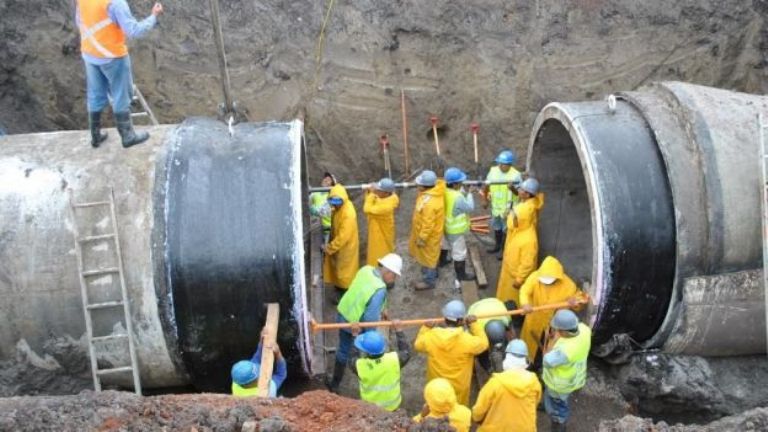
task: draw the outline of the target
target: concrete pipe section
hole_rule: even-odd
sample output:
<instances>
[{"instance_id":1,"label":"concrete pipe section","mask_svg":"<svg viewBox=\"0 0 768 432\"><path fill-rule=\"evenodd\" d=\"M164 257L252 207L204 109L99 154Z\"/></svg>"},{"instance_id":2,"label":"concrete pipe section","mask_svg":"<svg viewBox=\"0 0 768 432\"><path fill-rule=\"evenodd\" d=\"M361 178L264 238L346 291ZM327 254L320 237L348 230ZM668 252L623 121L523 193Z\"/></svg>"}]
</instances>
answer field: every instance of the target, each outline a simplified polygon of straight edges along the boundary
<instances>
[{"instance_id":1,"label":"concrete pipe section","mask_svg":"<svg viewBox=\"0 0 768 432\"><path fill-rule=\"evenodd\" d=\"M71 188L75 202L103 201L114 188L125 274L143 387L151 388L192 384L202 390L228 390L230 364L253 354L266 316L265 302L281 303L280 343L295 372L309 367L309 337L306 325L306 288L303 231L307 226L302 206L303 165L302 122L227 125L210 119L190 119L180 125L150 128L150 142L127 150L120 147L115 130L102 148L92 149L86 132L67 132L7 136L0 139L0 297L0 361L5 371L16 369L17 393L67 392L59 383L65 376L78 375L90 381L84 319L68 194ZM97 235L111 228L109 216L97 209L78 209L77 222L81 235ZM121 307L93 312L94 332L97 336L124 332ZM91 303L119 296L119 278L109 275L87 279ZM113 258L114 244L104 240L83 246L85 266L100 267ZM113 341L98 350L101 369L128 361L125 342ZM102 379L108 384L130 385L129 373Z\"/></svg>"},{"instance_id":2,"label":"concrete pipe section","mask_svg":"<svg viewBox=\"0 0 768 432\"><path fill-rule=\"evenodd\" d=\"M553 103L544 108L535 122L528 153L528 170L541 180L547 200L539 219L540 256L557 256L574 279L585 284L593 300L586 314L594 329L594 354L610 358L633 349L659 347L666 352L718 356L766 353L765 306L762 280L761 191L757 113L768 113L768 98L675 82L663 82L633 92L619 93L599 102Z\"/></svg>"}]
</instances>

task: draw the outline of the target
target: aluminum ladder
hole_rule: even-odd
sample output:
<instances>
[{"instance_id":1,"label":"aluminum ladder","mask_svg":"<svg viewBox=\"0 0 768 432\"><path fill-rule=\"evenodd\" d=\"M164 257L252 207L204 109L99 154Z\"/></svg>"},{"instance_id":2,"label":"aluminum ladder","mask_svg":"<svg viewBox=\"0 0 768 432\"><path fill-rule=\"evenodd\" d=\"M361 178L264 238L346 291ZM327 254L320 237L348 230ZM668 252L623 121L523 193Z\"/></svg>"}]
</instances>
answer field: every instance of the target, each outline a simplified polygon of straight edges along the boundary
<instances>
[{"instance_id":1,"label":"aluminum ladder","mask_svg":"<svg viewBox=\"0 0 768 432\"><path fill-rule=\"evenodd\" d=\"M131 372L135 391L138 395L142 395L138 364L135 347L133 329L125 281L121 247L119 237L115 206L114 191L110 187L108 199L103 201L75 203L72 190L69 190L69 200L75 240L75 248L77 259L82 302L86 327L88 348L95 391L102 391L101 376L120 373ZM111 221L111 232L96 235L80 236L81 228L78 223L78 212L87 209L108 208L109 212L108 216ZM93 311L122 307L125 333L112 334L103 336L94 336L93 326ZM118 339L127 341L130 360L130 365L99 369L98 358L100 344ZM89 286L88 282L91 278L106 275L118 275L121 298L92 303L89 298ZM84 260L83 245L96 243L94 242L112 242L114 249L114 256L116 263L111 266L100 266L100 268L87 268Z\"/></svg>"},{"instance_id":2,"label":"aluminum ladder","mask_svg":"<svg viewBox=\"0 0 768 432\"><path fill-rule=\"evenodd\" d=\"M133 85L133 94L132 101L137 101L140 105L143 111L137 112L131 112L131 119L147 117L152 125L156 126L159 124L154 114L143 95L140 91L136 85Z\"/></svg>"},{"instance_id":3,"label":"aluminum ladder","mask_svg":"<svg viewBox=\"0 0 768 432\"><path fill-rule=\"evenodd\" d=\"M763 277L765 300L766 326L768 327L768 143L766 141L766 129L768 125L765 124L763 115L762 113L757 115L759 143L759 160L761 172L761 181L762 233L763 259ZM766 334L768 340L768 328Z\"/></svg>"}]
</instances>

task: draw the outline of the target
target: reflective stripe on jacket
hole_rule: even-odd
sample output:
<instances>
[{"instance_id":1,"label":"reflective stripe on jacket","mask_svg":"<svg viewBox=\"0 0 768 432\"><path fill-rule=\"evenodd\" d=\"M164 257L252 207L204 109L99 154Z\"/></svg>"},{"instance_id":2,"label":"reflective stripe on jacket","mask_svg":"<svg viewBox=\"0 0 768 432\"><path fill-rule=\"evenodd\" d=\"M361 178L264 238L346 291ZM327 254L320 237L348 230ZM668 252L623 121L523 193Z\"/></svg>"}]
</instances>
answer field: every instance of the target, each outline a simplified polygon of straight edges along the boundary
<instances>
[{"instance_id":1,"label":"reflective stripe on jacket","mask_svg":"<svg viewBox=\"0 0 768 432\"><path fill-rule=\"evenodd\" d=\"M360 396L362 400L372 403L388 411L395 411L401 404L400 369L399 359L396 352L390 352L377 359L367 358L361 358L356 361L356 367L359 379Z\"/></svg>"},{"instance_id":2,"label":"reflective stripe on jacket","mask_svg":"<svg viewBox=\"0 0 768 432\"><path fill-rule=\"evenodd\" d=\"M574 337L560 337L554 345L553 350L559 350L568 358L568 363L552 368L544 366L542 377L545 384L549 389L559 394L569 394L583 387L586 383L587 361L591 345L591 329L583 323L579 323L579 334Z\"/></svg>"}]
</instances>

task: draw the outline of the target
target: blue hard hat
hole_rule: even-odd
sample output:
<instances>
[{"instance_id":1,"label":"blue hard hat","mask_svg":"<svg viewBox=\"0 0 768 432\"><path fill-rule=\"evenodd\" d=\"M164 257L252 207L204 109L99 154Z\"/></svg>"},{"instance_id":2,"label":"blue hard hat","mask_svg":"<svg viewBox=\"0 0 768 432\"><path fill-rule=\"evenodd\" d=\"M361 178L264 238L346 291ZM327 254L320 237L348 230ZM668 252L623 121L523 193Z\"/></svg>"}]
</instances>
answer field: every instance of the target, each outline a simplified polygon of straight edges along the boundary
<instances>
[{"instance_id":1,"label":"blue hard hat","mask_svg":"<svg viewBox=\"0 0 768 432\"><path fill-rule=\"evenodd\" d=\"M579 321L578 318L574 312L568 309L561 309L556 312L553 317L550 324L551 327L558 330L569 331L574 331L578 330L578 325Z\"/></svg>"},{"instance_id":2,"label":"blue hard hat","mask_svg":"<svg viewBox=\"0 0 768 432\"><path fill-rule=\"evenodd\" d=\"M359 350L369 355L382 355L386 350L386 342L383 336L377 331L368 331L370 332L365 332L357 336L354 341L354 346Z\"/></svg>"},{"instance_id":3,"label":"blue hard hat","mask_svg":"<svg viewBox=\"0 0 768 432\"><path fill-rule=\"evenodd\" d=\"M452 300L443 307L442 312L443 316L447 319L452 321L456 321L465 317L466 313L466 308L463 302L459 300Z\"/></svg>"},{"instance_id":4,"label":"blue hard hat","mask_svg":"<svg viewBox=\"0 0 768 432\"><path fill-rule=\"evenodd\" d=\"M507 329L505 325L501 320L497 319L493 319L486 322L484 329L487 337L491 345L503 344L506 340L506 331Z\"/></svg>"},{"instance_id":5,"label":"blue hard hat","mask_svg":"<svg viewBox=\"0 0 768 432\"><path fill-rule=\"evenodd\" d=\"M415 183L419 186L423 186L430 187L435 186L437 180L437 176L433 171L429 170L425 170L415 178Z\"/></svg>"},{"instance_id":6,"label":"blue hard hat","mask_svg":"<svg viewBox=\"0 0 768 432\"><path fill-rule=\"evenodd\" d=\"M539 190L539 182L535 178L529 177L522 182L519 187L522 190L534 195L538 194Z\"/></svg>"},{"instance_id":7,"label":"blue hard hat","mask_svg":"<svg viewBox=\"0 0 768 432\"><path fill-rule=\"evenodd\" d=\"M507 354L511 354L518 357L528 357L528 351L526 343L520 339L514 339L507 344L505 351Z\"/></svg>"},{"instance_id":8,"label":"blue hard hat","mask_svg":"<svg viewBox=\"0 0 768 432\"><path fill-rule=\"evenodd\" d=\"M373 186L375 190L392 193L395 189L395 185L392 179L388 178L383 178Z\"/></svg>"},{"instance_id":9,"label":"blue hard hat","mask_svg":"<svg viewBox=\"0 0 768 432\"><path fill-rule=\"evenodd\" d=\"M516 157L514 153L510 150L504 150L499 154L495 160L496 163L507 165L512 165L516 162Z\"/></svg>"},{"instance_id":10,"label":"blue hard hat","mask_svg":"<svg viewBox=\"0 0 768 432\"><path fill-rule=\"evenodd\" d=\"M232 381L241 386L247 385L253 382L259 378L260 369L260 365L248 360L241 360L234 364L231 370Z\"/></svg>"},{"instance_id":11,"label":"blue hard hat","mask_svg":"<svg viewBox=\"0 0 768 432\"><path fill-rule=\"evenodd\" d=\"M444 174L445 182L448 184L453 184L463 182L467 179L467 175L462 171L458 168L454 167L451 167L446 170Z\"/></svg>"},{"instance_id":12,"label":"blue hard hat","mask_svg":"<svg viewBox=\"0 0 768 432\"><path fill-rule=\"evenodd\" d=\"M343 204L343 199L339 197L336 196L332 196L327 199L328 203L335 206L339 206Z\"/></svg>"}]
</instances>

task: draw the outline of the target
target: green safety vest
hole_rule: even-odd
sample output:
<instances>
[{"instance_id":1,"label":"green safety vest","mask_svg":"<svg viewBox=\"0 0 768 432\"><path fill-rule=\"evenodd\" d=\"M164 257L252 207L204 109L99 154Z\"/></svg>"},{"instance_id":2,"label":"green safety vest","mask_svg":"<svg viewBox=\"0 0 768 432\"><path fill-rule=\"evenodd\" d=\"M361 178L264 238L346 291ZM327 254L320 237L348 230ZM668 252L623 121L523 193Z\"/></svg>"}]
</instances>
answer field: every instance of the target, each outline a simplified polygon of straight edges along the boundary
<instances>
[{"instance_id":1,"label":"green safety vest","mask_svg":"<svg viewBox=\"0 0 768 432\"><path fill-rule=\"evenodd\" d=\"M360 398L365 401L372 403L388 411L395 411L401 405L400 370L399 358L396 352L390 352L377 359L365 358L361 358L356 361L356 366L359 379Z\"/></svg>"},{"instance_id":2,"label":"green safety vest","mask_svg":"<svg viewBox=\"0 0 768 432\"><path fill-rule=\"evenodd\" d=\"M492 166L487 177L487 181L494 182L505 181L507 184L490 185L489 187L491 206L491 212L493 217L502 217L510 207L511 204L518 201L518 197L509 190L508 185L520 174L514 167L510 167L509 171L505 173L497 166Z\"/></svg>"},{"instance_id":3,"label":"green safety vest","mask_svg":"<svg viewBox=\"0 0 768 432\"><path fill-rule=\"evenodd\" d=\"M329 192L316 192L311 194L310 199L312 207L316 213L319 213L320 208L326 204L329 196ZM331 213L321 216L321 221L323 228L328 229L331 227Z\"/></svg>"},{"instance_id":4,"label":"green safety vest","mask_svg":"<svg viewBox=\"0 0 768 432\"><path fill-rule=\"evenodd\" d=\"M464 234L469 230L470 225L469 214L463 213L457 216L453 216L453 210L457 199L463 196L460 191L452 189L447 189L445 196L445 223L444 232L447 234Z\"/></svg>"},{"instance_id":5,"label":"green safety vest","mask_svg":"<svg viewBox=\"0 0 768 432\"><path fill-rule=\"evenodd\" d=\"M591 345L591 329L586 325L580 322L578 336L568 338L562 337L558 339L553 348L558 349L568 358L568 363L552 368L543 367L542 378L547 387L556 393L563 394L569 394L583 387L586 383L587 365L587 360Z\"/></svg>"},{"instance_id":6,"label":"green safety vest","mask_svg":"<svg viewBox=\"0 0 768 432\"><path fill-rule=\"evenodd\" d=\"M367 304L376 291L380 289L386 289L386 285L384 281L374 273L375 268L367 264L357 272L347 291L343 296L337 307L338 312L349 322L358 322L364 313Z\"/></svg>"}]
</instances>

